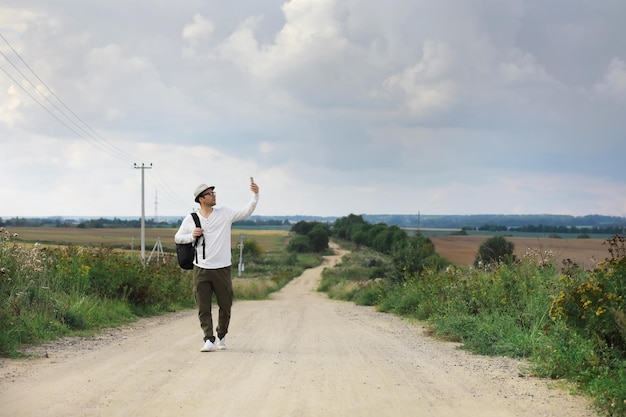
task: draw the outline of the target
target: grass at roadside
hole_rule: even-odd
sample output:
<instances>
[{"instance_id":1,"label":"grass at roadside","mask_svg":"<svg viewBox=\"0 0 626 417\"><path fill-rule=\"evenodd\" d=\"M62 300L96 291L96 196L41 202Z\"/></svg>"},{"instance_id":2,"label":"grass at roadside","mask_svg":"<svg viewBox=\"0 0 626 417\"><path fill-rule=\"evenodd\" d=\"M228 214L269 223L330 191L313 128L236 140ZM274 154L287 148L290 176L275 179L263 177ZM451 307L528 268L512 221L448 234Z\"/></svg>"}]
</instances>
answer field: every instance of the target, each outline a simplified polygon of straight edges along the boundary
<instances>
[{"instance_id":1,"label":"grass at roadside","mask_svg":"<svg viewBox=\"0 0 626 417\"><path fill-rule=\"evenodd\" d=\"M528 359L530 372L537 376L574 383L579 393L593 398L599 414L615 417L626 417L626 261L623 244L618 242L616 252L623 256L601 264L591 272L573 265L561 273L554 263L540 264L532 254L513 265L498 265L482 269L452 266L438 272L427 269L418 275L406 276L402 282L393 282L380 276L393 267L391 260L367 248L353 249L336 268L324 270L320 289L333 298L352 301L358 304L375 306L379 310L420 320L427 325L435 336L462 343L464 349L484 355L503 355Z\"/></svg>"},{"instance_id":2,"label":"grass at roadside","mask_svg":"<svg viewBox=\"0 0 626 417\"><path fill-rule=\"evenodd\" d=\"M180 269L174 254L166 253L164 257L144 265L134 253L102 245L98 246L25 244L14 240L14 235L0 228L0 356L18 356L23 345L40 343L66 335L89 335L102 328L115 326L133 321L139 317L193 307L192 272ZM305 269L320 264L321 256L286 253L287 233L267 233L246 231L247 239L259 238L262 243L253 245L261 250L254 254L244 254L245 271L242 277L234 279L235 299L264 299L272 292L281 288ZM232 273L237 274L236 263ZM237 249L234 254L235 260L238 255Z\"/></svg>"},{"instance_id":3,"label":"grass at roadside","mask_svg":"<svg viewBox=\"0 0 626 417\"><path fill-rule=\"evenodd\" d=\"M233 279L233 287L235 294L235 299L240 300L254 300L265 299L272 293L279 290L290 281L294 278L298 276L306 269L314 267L320 264L322 260L321 254L303 254L287 253L283 247L283 250L272 253L267 253L261 257L253 258L249 261L245 263L245 271L242 278L238 277Z\"/></svg>"}]
</instances>

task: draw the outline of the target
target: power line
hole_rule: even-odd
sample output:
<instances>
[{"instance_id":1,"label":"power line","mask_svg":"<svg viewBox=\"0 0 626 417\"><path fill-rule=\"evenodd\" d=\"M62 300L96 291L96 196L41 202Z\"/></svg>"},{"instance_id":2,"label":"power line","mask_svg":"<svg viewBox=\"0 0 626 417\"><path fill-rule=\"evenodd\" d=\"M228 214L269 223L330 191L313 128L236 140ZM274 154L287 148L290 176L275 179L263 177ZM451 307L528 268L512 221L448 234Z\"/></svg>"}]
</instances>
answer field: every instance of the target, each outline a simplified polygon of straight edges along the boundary
<instances>
[{"instance_id":1,"label":"power line","mask_svg":"<svg viewBox=\"0 0 626 417\"><path fill-rule=\"evenodd\" d=\"M160 188L166 199L172 203L183 208L187 209L189 205L188 202L180 198L179 194L170 187L160 174L157 169L152 169L154 170L148 172L149 177L154 181L155 188Z\"/></svg>"},{"instance_id":2,"label":"power line","mask_svg":"<svg viewBox=\"0 0 626 417\"><path fill-rule=\"evenodd\" d=\"M25 61L1 33L0 37L5 42L22 63L46 89L74 118L72 118L39 89L31 79L13 63L9 57L0 50L0 53L11 66L21 75L23 79L59 113L68 121L84 133L81 134L62 120L51 110L38 100L18 81L1 65L0 68L9 78L38 104L67 128L81 138L93 145L115 157L119 158L128 162L133 162L134 158L106 140L85 122L74 112L54 92L36 73ZM80 124L75 121L78 120Z\"/></svg>"},{"instance_id":3,"label":"power line","mask_svg":"<svg viewBox=\"0 0 626 417\"><path fill-rule=\"evenodd\" d=\"M11 49L14 53L20 60L29 70L35 77L57 100L57 101L90 131L104 141L107 141L102 137L92 128L85 122L74 112L69 108L63 100L58 96L56 94L36 73L4 37L1 33L0 36ZM120 153L126 154L123 151L111 144L112 147L118 149ZM132 159L131 155L125 154L128 156Z\"/></svg>"},{"instance_id":4,"label":"power line","mask_svg":"<svg viewBox=\"0 0 626 417\"><path fill-rule=\"evenodd\" d=\"M49 108L45 103L39 100L20 82L0 64L0 69L12 80L15 85L21 89L36 103L69 130L79 137L98 149L126 162L131 162L137 159L109 142L83 120L73 111L69 107L37 74L26 62L4 36L0 33L0 37L17 57L23 65L46 90L50 96L54 97L60 106L53 102L48 95L43 93L37 85L21 70L12 61L5 53L0 50L0 54L27 83L33 89L46 100L53 109ZM188 207L188 205L167 183L157 171L154 180L160 185L161 189L165 193L165 197L173 203L181 207ZM64 119L58 116L57 113L62 115Z\"/></svg>"}]
</instances>

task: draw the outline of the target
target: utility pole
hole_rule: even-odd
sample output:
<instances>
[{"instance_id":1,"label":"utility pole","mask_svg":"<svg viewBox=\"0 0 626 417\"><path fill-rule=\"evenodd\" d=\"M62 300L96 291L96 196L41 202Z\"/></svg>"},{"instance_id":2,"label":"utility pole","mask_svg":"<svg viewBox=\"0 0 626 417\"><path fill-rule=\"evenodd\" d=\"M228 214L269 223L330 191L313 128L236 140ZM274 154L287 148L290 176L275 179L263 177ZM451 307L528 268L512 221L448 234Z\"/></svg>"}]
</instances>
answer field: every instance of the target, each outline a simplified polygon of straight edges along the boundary
<instances>
[{"instance_id":1,"label":"utility pole","mask_svg":"<svg viewBox=\"0 0 626 417\"><path fill-rule=\"evenodd\" d=\"M155 190L155 194L154 219L155 223L159 224L158 211L158 194L157 190Z\"/></svg>"},{"instance_id":2,"label":"utility pole","mask_svg":"<svg viewBox=\"0 0 626 417\"><path fill-rule=\"evenodd\" d=\"M418 211L417 224L417 228L419 234L421 231L421 215L419 209Z\"/></svg>"},{"instance_id":3,"label":"utility pole","mask_svg":"<svg viewBox=\"0 0 626 417\"><path fill-rule=\"evenodd\" d=\"M141 257L142 263L145 263L145 184L144 177L145 169L151 169L152 165L151 162L149 166L145 166L143 162L139 167L135 162L134 167L136 169L141 169Z\"/></svg>"}]
</instances>

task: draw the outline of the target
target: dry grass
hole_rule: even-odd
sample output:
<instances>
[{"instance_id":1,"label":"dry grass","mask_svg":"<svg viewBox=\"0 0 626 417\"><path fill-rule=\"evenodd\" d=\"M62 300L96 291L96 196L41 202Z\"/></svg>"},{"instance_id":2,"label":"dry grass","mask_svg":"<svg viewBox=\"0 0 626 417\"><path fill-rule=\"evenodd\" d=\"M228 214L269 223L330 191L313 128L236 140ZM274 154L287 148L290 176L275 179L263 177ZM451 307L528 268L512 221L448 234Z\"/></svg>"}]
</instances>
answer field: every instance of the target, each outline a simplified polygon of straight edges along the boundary
<instances>
[{"instance_id":1,"label":"dry grass","mask_svg":"<svg viewBox=\"0 0 626 417\"><path fill-rule=\"evenodd\" d=\"M113 228L89 229L46 227L16 227L10 229L10 233L17 233L19 241L29 243L39 242L44 245L66 245L70 244L84 246L102 246L132 248L139 249L141 241L141 228ZM278 250L282 245L282 241L288 237L288 231L282 230L232 229L232 247L236 247L239 240L239 234L244 233L247 239L254 239L265 252L272 252ZM146 250L152 249L159 238L165 251L175 251L174 236L178 228L145 228Z\"/></svg>"},{"instance_id":2,"label":"dry grass","mask_svg":"<svg viewBox=\"0 0 626 417\"><path fill-rule=\"evenodd\" d=\"M245 234L245 239L250 239L256 241L263 251L268 252L277 252L285 248L284 240L288 238L289 232L285 230L245 229L232 229L233 246L234 248L239 239L239 234L241 233Z\"/></svg>"}]
</instances>

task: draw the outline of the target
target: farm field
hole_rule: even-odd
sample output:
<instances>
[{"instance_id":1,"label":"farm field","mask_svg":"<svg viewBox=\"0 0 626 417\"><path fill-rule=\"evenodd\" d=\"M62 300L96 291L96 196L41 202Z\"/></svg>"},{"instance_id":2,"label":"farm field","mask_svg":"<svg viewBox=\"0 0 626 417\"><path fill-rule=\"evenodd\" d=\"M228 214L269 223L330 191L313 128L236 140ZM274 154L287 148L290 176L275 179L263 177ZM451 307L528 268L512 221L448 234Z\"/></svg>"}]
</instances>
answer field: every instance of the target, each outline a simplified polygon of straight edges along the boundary
<instances>
[{"instance_id":1,"label":"farm field","mask_svg":"<svg viewBox=\"0 0 626 417\"><path fill-rule=\"evenodd\" d=\"M543 252L551 251L558 265L562 265L562 261L569 258L584 268L592 268L596 263L611 257L607 247L604 243L606 239L568 239L533 237L504 237L515 245L514 254L519 258L523 257L529 248ZM474 261L480 245L490 237L487 236L429 236L435 247L436 252L455 264L464 265L471 265Z\"/></svg>"},{"instance_id":2,"label":"farm field","mask_svg":"<svg viewBox=\"0 0 626 417\"><path fill-rule=\"evenodd\" d=\"M8 230L12 233L17 233L19 242L30 243L38 242L44 245L63 245L72 244L77 245L98 246L102 245L119 248L140 250L141 230L137 228L113 228L91 229L45 227L16 227ZM568 258L585 268L591 267L610 256L604 239L566 239L535 237L505 237L514 244L516 256L522 257L528 248L543 251L551 251L559 266L563 260ZM435 246L436 251L453 263L461 265L472 265L479 247L489 236L434 235L429 236ZM265 252L272 252L280 249L289 232L285 230L251 229L232 229L232 246L235 247L239 240L239 234L243 233L246 239L254 239ZM151 251L159 237L165 251L175 251L174 240L175 228L146 228L146 251Z\"/></svg>"},{"instance_id":3,"label":"farm field","mask_svg":"<svg viewBox=\"0 0 626 417\"><path fill-rule=\"evenodd\" d=\"M43 245L66 245L70 244L97 247L103 245L118 248L140 250L141 240L141 228L95 228L89 229L46 227L16 227L8 229L10 233L18 233L18 242L29 243L39 243ZM238 243L240 233L245 234L245 238L255 240L264 251L271 252L280 248L282 240L276 237L288 237L288 231L282 230L248 229L232 229L233 248ZM160 238L164 251L175 252L174 238L177 228L145 228L146 242L146 251L150 251Z\"/></svg>"}]
</instances>

